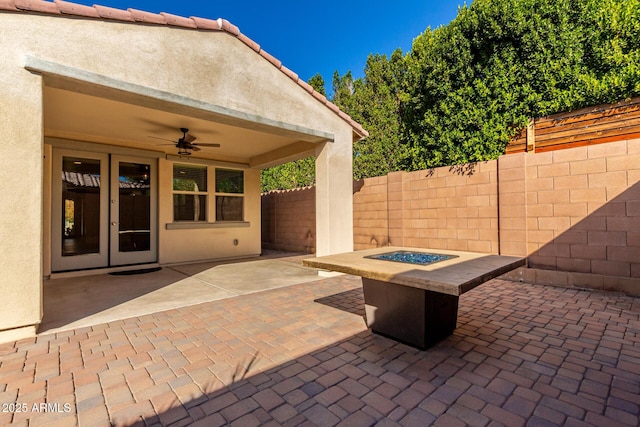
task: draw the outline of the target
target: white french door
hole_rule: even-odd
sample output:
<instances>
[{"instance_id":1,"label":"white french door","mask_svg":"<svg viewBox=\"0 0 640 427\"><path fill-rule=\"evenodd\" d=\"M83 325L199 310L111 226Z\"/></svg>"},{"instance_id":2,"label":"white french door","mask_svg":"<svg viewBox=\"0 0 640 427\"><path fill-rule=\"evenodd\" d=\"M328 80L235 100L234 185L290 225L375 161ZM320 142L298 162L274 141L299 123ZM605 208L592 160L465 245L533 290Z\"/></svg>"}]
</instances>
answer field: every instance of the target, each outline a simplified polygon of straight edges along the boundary
<instances>
[{"instance_id":1,"label":"white french door","mask_svg":"<svg viewBox=\"0 0 640 427\"><path fill-rule=\"evenodd\" d=\"M126 157L111 155L111 162L110 231L110 266L156 262L157 254L157 224L156 177L155 160L132 157Z\"/></svg>"},{"instance_id":2,"label":"white french door","mask_svg":"<svg viewBox=\"0 0 640 427\"><path fill-rule=\"evenodd\" d=\"M52 271L56 272L152 262L157 261L157 216L156 165L154 159L121 156L64 149L54 149L52 163L53 178L52 183Z\"/></svg>"}]
</instances>

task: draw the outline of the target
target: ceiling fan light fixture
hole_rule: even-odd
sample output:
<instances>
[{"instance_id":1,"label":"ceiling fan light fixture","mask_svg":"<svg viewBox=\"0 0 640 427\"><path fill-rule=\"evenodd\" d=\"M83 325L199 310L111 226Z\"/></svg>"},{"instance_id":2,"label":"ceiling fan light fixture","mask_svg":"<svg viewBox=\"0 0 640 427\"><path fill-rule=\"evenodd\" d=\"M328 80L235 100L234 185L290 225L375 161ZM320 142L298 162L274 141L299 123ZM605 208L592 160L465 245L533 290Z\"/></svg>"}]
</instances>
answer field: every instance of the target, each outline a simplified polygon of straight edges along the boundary
<instances>
[{"instance_id":1,"label":"ceiling fan light fixture","mask_svg":"<svg viewBox=\"0 0 640 427\"><path fill-rule=\"evenodd\" d=\"M208 143L196 144L194 141L198 138L188 133L189 129L187 128L180 128L180 131L184 134L176 141L160 137L148 136L151 138L165 140L171 142L178 150L178 156L190 156L192 153L192 151L199 151L201 150L200 146L205 147L220 147L220 143Z\"/></svg>"}]
</instances>

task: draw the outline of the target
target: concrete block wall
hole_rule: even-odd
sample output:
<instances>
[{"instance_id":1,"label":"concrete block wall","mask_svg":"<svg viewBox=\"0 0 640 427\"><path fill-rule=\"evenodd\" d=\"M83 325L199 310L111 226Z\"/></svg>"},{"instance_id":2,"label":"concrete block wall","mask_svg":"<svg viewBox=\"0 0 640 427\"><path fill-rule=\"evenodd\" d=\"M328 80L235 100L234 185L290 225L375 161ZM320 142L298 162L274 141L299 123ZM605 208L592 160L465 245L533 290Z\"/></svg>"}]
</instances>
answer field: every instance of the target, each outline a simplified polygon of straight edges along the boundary
<instances>
[{"instance_id":1,"label":"concrete block wall","mask_svg":"<svg viewBox=\"0 0 640 427\"><path fill-rule=\"evenodd\" d=\"M355 250L385 246L390 245L389 230L390 225L389 218L388 176L385 176L371 178L354 181L353 222L354 220L354 246Z\"/></svg>"},{"instance_id":2,"label":"concrete block wall","mask_svg":"<svg viewBox=\"0 0 640 427\"><path fill-rule=\"evenodd\" d=\"M503 156L498 159L498 183L499 205L499 253L503 255L526 256L528 248L527 241L527 201L525 192L526 174L526 163L527 159L524 154L516 154L507 156Z\"/></svg>"},{"instance_id":3,"label":"concrete block wall","mask_svg":"<svg viewBox=\"0 0 640 427\"><path fill-rule=\"evenodd\" d=\"M458 167L442 167L424 171L402 173L402 209L403 239L398 243L405 246L492 253L498 253L498 212L497 161L491 161Z\"/></svg>"},{"instance_id":4,"label":"concrete block wall","mask_svg":"<svg viewBox=\"0 0 640 427\"><path fill-rule=\"evenodd\" d=\"M403 195L403 181L406 174L403 172L392 172L387 175L387 181L388 185L387 190L388 204L389 232L388 239L390 245L400 246L404 245L405 227L405 221ZM358 200L358 196L354 194L354 200ZM360 247L361 250L367 247ZM366 209L366 206L360 207Z\"/></svg>"},{"instance_id":5,"label":"concrete block wall","mask_svg":"<svg viewBox=\"0 0 640 427\"><path fill-rule=\"evenodd\" d=\"M525 154L527 179L526 183L529 266L535 268L620 277L640 278L640 189L640 140L636 139L533 154Z\"/></svg>"},{"instance_id":6,"label":"concrete block wall","mask_svg":"<svg viewBox=\"0 0 640 427\"><path fill-rule=\"evenodd\" d=\"M315 187L309 187L286 191L273 191L262 195L261 201L262 205L262 247L266 249L273 249L297 252L315 253L316 229L315 200Z\"/></svg>"},{"instance_id":7,"label":"concrete block wall","mask_svg":"<svg viewBox=\"0 0 640 427\"><path fill-rule=\"evenodd\" d=\"M406 172L392 172L386 176L376 177L355 181L353 189L354 249L358 250L390 245L424 247L491 253L499 253L498 228L498 208L497 161L490 161L459 168L442 167L426 171ZM266 193L262 198L262 235L263 247L286 250L303 250L310 252L308 238L314 218L313 188L298 190Z\"/></svg>"},{"instance_id":8,"label":"concrete block wall","mask_svg":"<svg viewBox=\"0 0 640 427\"><path fill-rule=\"evenodd\" d=\"M394 172L384 176L359 180L354 183L354 249L359 250L390 245L495 253L499 252L498 235L498 207L497 162L491 161L458 168L443 167L425 171L405 172Z\"/></svg>"},{"instance_id":9,"label":"concrete block wall","mask_svg":"<svg viewBox=\"0 0 640 427\"><path fill-rule=\"evenodd\" d=\"M353 189L354 248L358 250L389 245L470 251L527 257L529 270L512 277L535 282L618 290L640 295L640 138L541 152L524 152L502 156L498 160L450 168L445 167L413 172L394 172L384 176L355 181ZM263 225L269 221L268 241L280 248L308 248L311 240L305 240L310 231L315 234L313 223L314 199L308 190L272 193L263 196Z\"/></svg>"}]
</instances>

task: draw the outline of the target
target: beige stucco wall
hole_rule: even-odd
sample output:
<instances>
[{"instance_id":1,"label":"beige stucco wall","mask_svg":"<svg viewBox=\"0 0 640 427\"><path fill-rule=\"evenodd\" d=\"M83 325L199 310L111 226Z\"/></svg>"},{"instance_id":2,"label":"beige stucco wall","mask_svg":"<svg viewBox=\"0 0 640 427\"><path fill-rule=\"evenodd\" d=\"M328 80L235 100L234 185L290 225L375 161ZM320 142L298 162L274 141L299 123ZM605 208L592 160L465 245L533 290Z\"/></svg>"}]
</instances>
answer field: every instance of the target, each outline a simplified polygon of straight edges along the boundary
<instances>
[{"instance_id":1,"label":"beige stucco wall","mask_svg":"<svg viewBox=\"0 0 640 427\"><path fill-rule=\"evenodd\" d=\"M0 133L4 137L0 147L0 192L3 201L0 205L0 239L3 255L0 259L0 341L4 330L13 330L11 338L25 327L31 327L40 322L43 267L49 268L43 236L43 128L43 76L25 69L26 57L58 64L66 70L77 71L80 81L84 72L105 76L115 81L142 86L282 123L332 133L335 141L319 145L316 150L318 157L318 254L352 250L351 193L351 153L352 129L349 125L274 66L235 37L223 32L208 32L158 26L20 13L0 12L0 71L3 77L0 82ZM258 180L259 170L246 170L248 220L252 226L235 230L209 229L207 233L215 238L215 245L199 230L166 230L168 195L164 195L170 162L160 160L159 262L181 262L192 256L197 258L248 253L258 253L260 244ZM239 246L226 246L236 238Z\"/></svg>"},{"instance_id":2,"label":"beige stucco wall","mask_svg":"<svg viewBox=\"0 0 640 427\"><path fill-rule=\"evenodd\" d=\"M351 132L350 126L266 60L230 34L223 32L206 32L175 28L84 19L5 13L0 13L2 44L0 48L17 73L28 74L23 68L24 54L126 82L145 86L283 122L331 132L337 128Z\"/></svg>"},{"instance_id":3,"label":"beige stucco wall","mask_svg":"<svg viewBox=\"0 0 640 427\"><path fill-rule=\"evenodd\" d=\"M207 228L179 229L167 229L165 225L173 223L172 178L173 162L159 159L159 252L158 260L160 264L165 264L256 255L261 254L260 231L260 174L259 170L245 169L244 174L244 183L245 187L244 200L245 225L238 227ZM212 190L209 197L209 208L210 216L215 216L215 197ZM213 174L212 168L209 175ZM209 181L213 182L210 175ZM237 245L233 243L237 239Z\"/></svg>"},{"instance_id":4,"label":"beige stucco wall","mask_svg":"<svg viewBox=\"0 0 640 427\"><path fill-rule=\"evenodd\" d=\"M0 145L0 158L2 162L0 169L0 241L1 249L0 268L0 337L17 338L24 334L33 333L35 324L39 323L41 316L41 265L40 261L42 226L42 160L43 156L42 139L42 87L40 77L26 72L21 66L19 55L6 55L6 45L11 43L5 36L6 29L0 23L0 55L2 62L0 85L0 132L3 136Z\"/></svg>"}]
</instances>

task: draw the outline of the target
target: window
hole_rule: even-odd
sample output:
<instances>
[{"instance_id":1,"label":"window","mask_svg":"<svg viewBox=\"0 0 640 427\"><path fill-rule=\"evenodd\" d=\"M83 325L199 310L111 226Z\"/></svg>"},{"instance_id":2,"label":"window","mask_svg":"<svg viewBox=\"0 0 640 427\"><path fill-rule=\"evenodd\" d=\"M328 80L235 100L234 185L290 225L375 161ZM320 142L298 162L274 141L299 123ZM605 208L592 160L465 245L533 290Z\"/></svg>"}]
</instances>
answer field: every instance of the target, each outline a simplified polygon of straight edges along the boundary
<instances>
[{"instance_id":1,"label":"window","mask_svg":"<svg viewBox=\"0 0 640 427\"><path fill-rule=\"evenodd\" d=\"M244 176L243 171L220 169L215 169L215 179L216 221L244 221Z\"/></svg>"},{"instance_id":2,"label":"window","mask_svg":"<svg viewBox=\"0 0 640 427\"><path fill-rule=\"evenodd\" d=\"M235 170L219 168L203 165L173 163L173 197L174 223L185 222L195 222L206 223L200 226L213 225L217 222L244 222L244 174L242 170ZM214 186L213 179L215 179L215 188L208 189L207 184L210 179L209 186ZM208 175L209 170L213 176Z\"/></svg>"},{"instance_id":3,"label":"window","mask_svg":"<svg viewBox=\"0 0 640 427\"><path fill-rule=\"evenodd\" d=\"M174 221L206 221L207 191L207 167L194 165L174 164L173 169L173 191L174 213Z\"/></svg>"}]
</instances>

